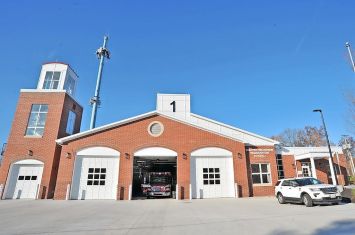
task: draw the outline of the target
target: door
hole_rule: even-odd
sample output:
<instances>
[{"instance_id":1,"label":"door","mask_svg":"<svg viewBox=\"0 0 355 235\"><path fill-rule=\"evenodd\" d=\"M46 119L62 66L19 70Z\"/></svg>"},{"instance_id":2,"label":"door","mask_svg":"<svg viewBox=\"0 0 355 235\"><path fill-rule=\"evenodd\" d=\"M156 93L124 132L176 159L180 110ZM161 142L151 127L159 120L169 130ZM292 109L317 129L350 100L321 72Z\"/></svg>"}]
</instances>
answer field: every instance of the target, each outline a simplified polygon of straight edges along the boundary
<instances>
[{"instance_id":1,"label":"door","mask_svg":"<svg viewBox=\"0 0 355 235\"><path fill-rule=\"evenodd\" d=\"M6 194L5 199L36 199L37 197L38 190L40 186L43 170L43 165L28 165L14 164L11 169L9 183Z\"/></svg>"},{"instance_id":2,"label":"door","mask_svg":"<svg viewBox=\"0 0 355 235\"><path fill-rule=\"evenodd\" d=\"M117 192L118 176L118 166L119 162L118 157L94 157L78 156L75 165L75 169L73 182L71 199L116 199Z\"/></svg>"},{"instance_id":3,"label":"door","mask_svg":"<svg viewBox=\"0 0 355 235\"><path fill-rule=\"evenodd\" d=\"M302 173L303 177L310 177L312 176L311 172L311 168L310 163L306 162L308 163L302 163Z\"/></svg>"},{"instance_id":4,"label":"door","mask_svg":"<svg viewBox=\"0 0 355 235\"><path fill-rule=\"evenodd\" d=\"M192 198L212 198L231 197L235 197L234 180L233 161L231 156L229 157L192 157L191 168Z\"/></svg>"}]
</instances>

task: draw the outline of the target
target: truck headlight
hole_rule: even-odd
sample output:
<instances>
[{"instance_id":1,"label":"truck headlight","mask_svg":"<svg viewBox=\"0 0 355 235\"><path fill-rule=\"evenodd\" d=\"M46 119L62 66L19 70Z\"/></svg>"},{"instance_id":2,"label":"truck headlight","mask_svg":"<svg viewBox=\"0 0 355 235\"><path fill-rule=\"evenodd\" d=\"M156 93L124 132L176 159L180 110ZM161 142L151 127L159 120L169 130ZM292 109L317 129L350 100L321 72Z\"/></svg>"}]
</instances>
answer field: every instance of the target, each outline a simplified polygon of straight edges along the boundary
<instances>
[{"instance_id":1,"label":"truck headlight","mask_svg":"<svg viewBox=\"0 0 355 235\"><path fill-rule=\"evenodd\" d=\"M320 192L322 190L319 188L311 188L309 189L313 192Z\"/></svg>"}]
</instances>

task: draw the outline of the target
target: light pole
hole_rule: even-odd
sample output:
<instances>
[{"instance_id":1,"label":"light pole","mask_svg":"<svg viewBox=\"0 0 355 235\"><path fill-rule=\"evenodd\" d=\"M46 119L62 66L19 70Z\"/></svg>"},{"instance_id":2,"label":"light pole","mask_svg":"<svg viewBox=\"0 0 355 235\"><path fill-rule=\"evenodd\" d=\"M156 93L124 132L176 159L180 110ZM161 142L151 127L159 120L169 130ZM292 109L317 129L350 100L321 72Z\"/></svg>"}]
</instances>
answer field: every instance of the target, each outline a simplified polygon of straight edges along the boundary
<instances>
[{"instance_id":1,"label":"light pole","mask_svg":"<svg viewBox=\"0 0 355 235\"><path fill-rule=\"evenodd\" d=\"M334 175L334 164L332 156L332 153L330 145L328 136L325 123L322 111L321 109L316 109L312 111L315 112L319 112L321 114L321 118L322 120L323 126L325 133L326 138L329 152L331 165L330 168L332 174L332 171ZM337 183L337 179L336 174L335 177L331 180L336 181L332 183L336 185L339 183Z\"/></svg>"}]
</instances>

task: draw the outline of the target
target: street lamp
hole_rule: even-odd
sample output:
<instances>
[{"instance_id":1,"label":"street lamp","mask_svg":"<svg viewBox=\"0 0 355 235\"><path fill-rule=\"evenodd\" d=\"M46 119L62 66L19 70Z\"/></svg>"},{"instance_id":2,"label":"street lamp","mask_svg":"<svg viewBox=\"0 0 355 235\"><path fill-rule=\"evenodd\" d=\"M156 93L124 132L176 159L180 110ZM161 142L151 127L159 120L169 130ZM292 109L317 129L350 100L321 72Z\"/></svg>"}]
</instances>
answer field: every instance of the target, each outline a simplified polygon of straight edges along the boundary
<instances>
[{"instance_id":1,"label":"street lamp","mask_svg":"<svg viewBox=\"0 0 355 235\"><path fill-rule=\"evenodd\" d=\"M322 120L323 126L325 133L326 138L329 152L330 156L331 165L333 165L329 167L332 168L333 166L333 169L329 169L332 171L330 172L334 172L334 164L332 156L332 153L330 145L328 136L325 123L322 111L321 109L316 109L312 111L315 112L319 112L321 114L321 118ZM338 184L337 181L337 177L335 176L333 180L334 180L333 185L335 182L336 186Z\"/></svg>"}]
</instances>

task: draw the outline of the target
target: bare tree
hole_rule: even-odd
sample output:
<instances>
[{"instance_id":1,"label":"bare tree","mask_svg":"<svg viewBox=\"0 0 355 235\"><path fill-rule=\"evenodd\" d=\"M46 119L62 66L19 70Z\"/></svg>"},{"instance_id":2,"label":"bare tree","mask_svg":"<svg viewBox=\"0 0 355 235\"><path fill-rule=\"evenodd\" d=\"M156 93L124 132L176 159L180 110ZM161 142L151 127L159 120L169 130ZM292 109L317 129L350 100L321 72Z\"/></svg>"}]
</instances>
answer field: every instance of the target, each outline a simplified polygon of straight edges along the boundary
<instances>
[{"instance_id":1,"label":"bare tree","mask_svg":"<svg viewBox=\"0 0 355 235\"><path fill-rule=\"evenodd\" d=\"M307 126L303 128L305 129L287 129L278 135L270 137L280 142L282 146L295 147L299 147L320 146L326 146L325 132L324 131L323 127L318 128L316 127Z\"/></svg>"},{"instance_id":2,"label":"bare tree","mask_svg":"<svg viewBox=\"0 0 355 235\"><path fill-rule=\"evenodd\" d=\"M279 135L273 136L271 138L278 141L283 145L286 146L296 146L297 140L299 134L299 130L295 129L292 129L288 128L281 133Z\"/></svg>"}]
</instances>

